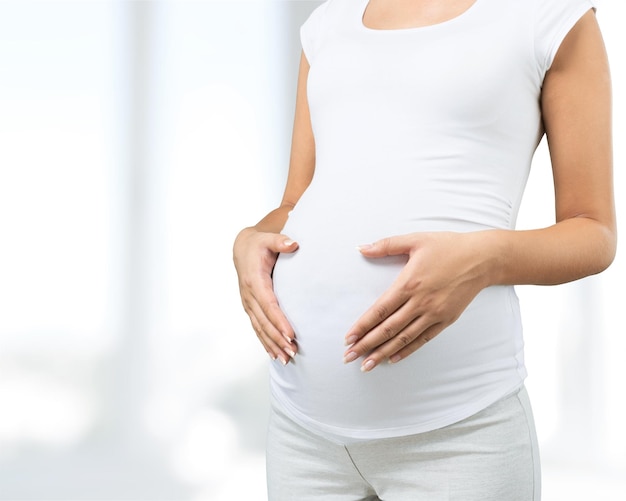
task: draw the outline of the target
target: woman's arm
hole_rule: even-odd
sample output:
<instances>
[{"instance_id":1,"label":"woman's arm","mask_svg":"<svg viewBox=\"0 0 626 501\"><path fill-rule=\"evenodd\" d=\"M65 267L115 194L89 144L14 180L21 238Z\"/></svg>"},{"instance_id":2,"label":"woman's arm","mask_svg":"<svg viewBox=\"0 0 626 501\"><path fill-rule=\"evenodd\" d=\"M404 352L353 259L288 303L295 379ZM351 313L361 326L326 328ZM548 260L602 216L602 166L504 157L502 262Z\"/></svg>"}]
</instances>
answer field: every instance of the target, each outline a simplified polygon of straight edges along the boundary
<instances>
[{"instance_id":1,"label":"woman's arm","mask_svg":"<svg viewBox=\"0 0 626 501\"><path fill-rule=\"evenodd\" d=\"M594 14L590 10L575 26L564 40L545 79L542 94L542 111L554 175L557 225L545 230L501 234L499 254L502 260L493 281L500 284L556 284L570 281L603 271L613 260L616 248L616 228L613 193L612 166L611 87L609 69L602 37Z\"/></svg>"},{"instance_id":2,"label":"woman's arm","mask_svg":"<svg viewBox=\"0 0 626 501\"><path fill-rule=\"evenodd\" d=\"M297 352L294 332L280 308L273 291L271 274L279 252L293 252L298 249L297 243L280 234L287 220L289 212L295 205L312 180L315 166L315 147L310 120L306 87L309 68L309 64L302 52L300 63L289 169L285 191L280 206L271 212L254 226L242 230L236 238L233 249L233 258L238 275L241 298L245 310L259 339L272 359L280 359L285 365Z\"/></svg>"},{"instance_id":3,"label":"woman's arm","mask_svg":"<svg viewBox=\"0 0 626 501\"><path fill-rule=\"evenodd\" d=\"M447 233L417 234L388 238L362 248L361 252L368 257L402 254L409 254L409 262L394 284L355 324L346 335L346 363L365 356L361 367L367 372L386 359L396 362L412 353L456 320L482 288L492 285L533 284L559 284L600 272L612 263L616 248L616 230L612 178L611 88L606 52L595 16L591 11L584 15L565 38L545 79L542 94L542 111L554 173L556 209L556 224L543 229L525 231L497 230L463 234Z\"/></svg>"}]
</instances>

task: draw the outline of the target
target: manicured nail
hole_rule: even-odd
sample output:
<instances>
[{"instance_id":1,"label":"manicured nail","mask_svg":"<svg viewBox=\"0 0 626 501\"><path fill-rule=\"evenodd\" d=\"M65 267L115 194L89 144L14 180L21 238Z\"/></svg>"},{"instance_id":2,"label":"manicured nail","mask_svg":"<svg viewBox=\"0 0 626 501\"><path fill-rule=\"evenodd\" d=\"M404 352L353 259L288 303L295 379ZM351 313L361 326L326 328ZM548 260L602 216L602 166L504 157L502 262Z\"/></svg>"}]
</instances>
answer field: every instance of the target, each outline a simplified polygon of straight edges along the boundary
<instances>
[{"instance_id":1,"label":"manicured nail","mask_svg":"<svg viewBox=\"0 0 626 501\"><path fill-rule=\"evenodd\" d=\"M293 341L294 340L285 334L283 334L284 339L289 343L291 344Z\"/></svg>"},{"instance_id":2,"label":"manicured nail","mask_svg":"<svg viewBox=\"0 0 626 501\"><path fill-rule=\"evenodd\" d=\"M275 361L277 357L272 353L271 352L267 352L270 358L274 361Z\"/></svg>"},{"instance_id":3,"label":"manicured nail","mask_svg":"<svg viewBox=\"0 0 626 501\"><path fill-rule=\"evenodd\" d=\"M357 246L357 250L362 251L371 249L374 246L371 244L363 244Z\"/></svg>"},{"instance_id":4,"label":"manicured nail","mask_svg":"<svg viewBox=\"0 0 626 501\"><path fill-rule=\"evenodd\" d=\"M352 345L353 344L358 340L358 336L356 335L352 335L348 337L347 337L345 341L345 345L348 346Z\"/></svg>"},{"instance_id":5,"label":"manicured nail","mask_svg":"<svg viewBox=\"0 0 626 501\"><path fill-rule=\"evenodd\" d=\"M358 357L357 353L353 351L350 351L345 355L343 360L345 364L346 363L349 363L357 359Z\"/></svg>"},{"instance_id":6,"label":"manicured nail","mask_svg":"<svg viewBox=\"0 0 626 501\"><path fill-rule=\"evenodd\" d=\"M296 353L289 347L284 347L285 352L289 354L292 358L296 356Z\"/></svg>"},{"instance_id":7,"label":"manicured nail","mask_svg":"<svg viewBox=\"0 0 626 501\"><path fill-rule=\"evenodd\" d=\"M367 372L371 370L375 367L375 361L370 359L370 360L365 361L363 365L361 367L361 371L363 372Z\"/></svg>"},{"instance_id":8,"label":"manicured nail","mask_svg":"<svg viewBox=\"0 0 626 501\"><path fill-rule=\"evenodd\" d=\"M283 241L284 245L289 246L293 246L291 245L295 244L295 241L289 239L287 240Z\"/></svg>"},{"instance_id":9,"label":"manicured nail","mask_svg":"<svg viewBox=\"0 0 626 501\"><path fill-rule=\"evenodd\" d=\"M282 355L280 355L279 358L280 362L284 365L282 366L286 366L289 360L285 357Z\"/></svg>"},{"instance_id":10,"label":"manicured nail","mask_svg":"<svg viewBox=\"0 0 626 501\"><path fill-rule=\"evenodd\" d=\"M391 357L390 356L389 362L391 363L395 363L399 362L402 358L401 355L397 354L396 354Z\"/></svg>"}]
</instances>

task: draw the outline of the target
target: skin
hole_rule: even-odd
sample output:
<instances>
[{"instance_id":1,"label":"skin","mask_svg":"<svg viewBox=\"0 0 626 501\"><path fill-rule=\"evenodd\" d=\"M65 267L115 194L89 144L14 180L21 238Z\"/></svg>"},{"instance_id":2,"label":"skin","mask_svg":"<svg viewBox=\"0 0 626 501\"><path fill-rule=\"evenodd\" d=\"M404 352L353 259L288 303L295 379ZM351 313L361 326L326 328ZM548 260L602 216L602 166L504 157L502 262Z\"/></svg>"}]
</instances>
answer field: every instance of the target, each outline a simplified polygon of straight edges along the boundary
<instances>
[{"instance_id":1,"label":"skin","mask_svg":"<svg viewBox=\"0 0 626 501\"><path fill-rule=\"evenodd\" d=\"M374 243L364 243L359 250L365 256L373 259L391 255L408 255L408 262L393 284L354 324L345 335L347 348L343 356L346 363L360 361L362 371L367 372L386 361L396 363L410 355L453 323L483 288L496 285L534 284L545 285L561 284L601 272L613 261L616 249L616 230L612 174L611 83L605 48L594 12L588 11L565 38L544 81L541 99L544 126L549 146L554 178L556 223L546 228L525 231L495 230L467 233L416 233L389 237ZM291 210L312 180L315 166L315 149L306 95L306 82L309 66L304 53L301 58L289 174L281 205L254 226L241 231L234 244L234 261L238 273L242 303L261 342L270 356L285 364L298 353L295 334L281 310L272 289L271 273L279 252L295 252L299 245L280 233ZM388 29L400 18L384 12L383 3L370 0L367 26ZM422 5L434 8L434 2L427 0ZM397 0L398 9L408 2ZM430 22L438 17L431 12Z\"/></svg>"},{"instance_id":2,"label":"skin","mask_svg":"<svg viewBox=\"0 0 626 501\"><path fill-rule=\"evenodd\" d=\"M372 29L401 29L432 25L440 23L458 16L468 9L476 0L447 0L443 2L439 0L369 0L363 19L364 25Z\"/></svg>"},{"instance_id":3,"label":"skin","mask_svg":"<svg viewBox=\"0 0 626 501\"><path fill-rule=\"evenodd\" d=\"M283 313L273 292L271 273L279 253L288 253L297 251L298 245L280 232L286 223L289 212L295 205L312 180L315 168L315 144L310 119L306 87L309 69L309 64L302 52L299 71L289 170L286 186L280 206L266 216L253 227L243 229L236 238L233 249L233 258L238 275L240 292L243 306L260 341L271 358L285 364L298 353L294 331Z\"/></svg>"}]
</instances>

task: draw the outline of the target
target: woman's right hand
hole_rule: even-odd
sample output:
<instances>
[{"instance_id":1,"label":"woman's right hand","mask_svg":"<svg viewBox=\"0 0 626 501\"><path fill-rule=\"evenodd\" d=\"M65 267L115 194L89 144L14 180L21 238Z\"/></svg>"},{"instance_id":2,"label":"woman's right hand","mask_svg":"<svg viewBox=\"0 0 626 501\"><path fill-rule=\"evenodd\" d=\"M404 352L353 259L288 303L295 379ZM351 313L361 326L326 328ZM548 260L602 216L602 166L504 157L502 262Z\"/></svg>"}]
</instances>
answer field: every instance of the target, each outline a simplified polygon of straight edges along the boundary
<instances>
[{"instance_id":1,"label":"woman's right hand","mask_svg":"<svg viewBox=\"0 0 626 501\"><path fill-rule=\"evenodd\" d=\"M283 312L274 293L271 275L279 253L290 253L296 251L298 247L297 243L280 234L259 231L252 226L241 231L236 238L233 249L233 259L238 276L240 293L243 306L251 321L253 328L268 354L274 360L279 359L283 364L287 364L295 355L297 351L294 332Z\"/></svg>"}]
</instances>

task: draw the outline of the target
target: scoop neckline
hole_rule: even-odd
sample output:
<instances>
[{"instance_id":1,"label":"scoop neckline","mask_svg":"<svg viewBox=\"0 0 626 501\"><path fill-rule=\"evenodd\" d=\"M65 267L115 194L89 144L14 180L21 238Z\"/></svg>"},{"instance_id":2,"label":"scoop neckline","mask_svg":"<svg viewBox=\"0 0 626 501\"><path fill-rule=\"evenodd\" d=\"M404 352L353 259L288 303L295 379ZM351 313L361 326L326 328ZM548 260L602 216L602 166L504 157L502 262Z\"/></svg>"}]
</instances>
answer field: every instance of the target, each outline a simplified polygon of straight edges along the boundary
<instances>
[{"instance_id":1,"label":"scoop neckline","mask_svg":"<svg viewBox=\"0 0 626 501\"><path fill-rule=\"evenodd\" d=\"M402 33L424 31L443 28L461 21L470 16L476 9L482 0L475 0L469 7L459 14L455 16L437 23L405 28L379 29L366 26L363 18L371 0L363 0L359 10L358 23L361 29L364 31L375 33Z\"/></svg>"}]
</instances>

